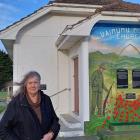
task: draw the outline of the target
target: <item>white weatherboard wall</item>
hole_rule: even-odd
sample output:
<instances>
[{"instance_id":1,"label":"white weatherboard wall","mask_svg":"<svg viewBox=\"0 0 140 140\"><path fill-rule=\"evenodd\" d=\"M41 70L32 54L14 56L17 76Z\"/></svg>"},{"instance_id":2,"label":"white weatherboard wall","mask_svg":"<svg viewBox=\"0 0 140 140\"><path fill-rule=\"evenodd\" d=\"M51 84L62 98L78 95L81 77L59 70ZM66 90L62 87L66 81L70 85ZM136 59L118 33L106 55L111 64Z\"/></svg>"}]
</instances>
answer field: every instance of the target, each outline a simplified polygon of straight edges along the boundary
<instances>
[{"instance_id":1,"label":"white weatherboard wall","mask_svg":"<svg viewBox=\"0 0 140 140\"><path fill-rule=\"evenodd\" d=\"M34 22L25 27L18 33L16 41L14 45L14 61L13 59L14 65L14 82L19 82L22 78L24 74L31 70L35 70L39 72L41 74L42 80L42 84L47 84L47 90L45 91L49 96L54 94L65 88L69 88L68 83L68 57L65 53L59 52L57 50L55 43L59 35L65 27L67 24L71 24L83 18L83 17L65 16L59 15L55 16L50 14L51 15L45 16ZM66 113L70 111L68 111L69 106L68 97L69 91L65 91L65 92L59 94L58 96L52 97L53 103L55 103L55 107L58 111L62 113Z\"/></svg>"},{"instance_id":2,"label":"white weatherboard wall","mask_svg":"<svg viewBox=\"0 0 140 140\"><path fill-rule=\"evenodd\" d=\"M62 111L64 113L68 113L69 111L69 99L70 91L67 89L71 89L70 88L68 81L68 57L67 52L63 52L59 51L58 54L57 60L58 64L58 85L59 89L58 91L60 92L58 96L59 98L58 111L61 112L62 115Z\"/></svg>"}]
</instances>

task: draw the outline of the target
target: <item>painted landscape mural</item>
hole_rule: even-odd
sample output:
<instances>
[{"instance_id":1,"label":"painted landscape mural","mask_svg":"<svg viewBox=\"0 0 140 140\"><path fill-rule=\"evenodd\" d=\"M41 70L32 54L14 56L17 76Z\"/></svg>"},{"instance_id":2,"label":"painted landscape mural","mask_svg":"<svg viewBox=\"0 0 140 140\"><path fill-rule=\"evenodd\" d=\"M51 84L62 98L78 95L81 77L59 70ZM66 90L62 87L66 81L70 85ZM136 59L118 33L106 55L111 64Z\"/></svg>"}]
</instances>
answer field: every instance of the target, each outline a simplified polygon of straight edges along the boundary
<instances>
[{"instance_id":1,"label":"painted landscape mural","mask_svg":"<svg viewBox=\"0 0 140 140\"><path fill-rule=\"evenodd\" d=\"M89 45L89 75L90 83L89 81L90 93L89 92L90 100L90 121L85 123L85 131L87 135L94 134L101 130L105 128L108 129L115 129L111 125L134 124L139 124L140 120L140 25L120 24L109 24L97 23L93 28L91 32L91 39Z\"/></svg>"}]
</instances>

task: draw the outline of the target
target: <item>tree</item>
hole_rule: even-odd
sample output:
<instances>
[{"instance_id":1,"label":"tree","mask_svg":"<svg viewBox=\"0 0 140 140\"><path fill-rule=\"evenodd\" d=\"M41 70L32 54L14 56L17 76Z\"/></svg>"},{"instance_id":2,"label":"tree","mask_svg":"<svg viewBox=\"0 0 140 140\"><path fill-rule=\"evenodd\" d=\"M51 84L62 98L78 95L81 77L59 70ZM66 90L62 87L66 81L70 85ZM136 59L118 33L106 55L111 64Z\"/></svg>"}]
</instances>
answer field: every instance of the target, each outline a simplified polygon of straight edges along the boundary
<instances>
[{"instance_id":1,"label":"tree","mask_svg":"<svg viewBox=\"0 0 140 140\"><path fill-rule=\"evenodd\" d=\"M13 79L12 74L13 76L13 65L12 61L9 57L8 54L1 50L0 51L0 91L2 89L5 83L12 80Z\"/></svg>"}]
</instances>

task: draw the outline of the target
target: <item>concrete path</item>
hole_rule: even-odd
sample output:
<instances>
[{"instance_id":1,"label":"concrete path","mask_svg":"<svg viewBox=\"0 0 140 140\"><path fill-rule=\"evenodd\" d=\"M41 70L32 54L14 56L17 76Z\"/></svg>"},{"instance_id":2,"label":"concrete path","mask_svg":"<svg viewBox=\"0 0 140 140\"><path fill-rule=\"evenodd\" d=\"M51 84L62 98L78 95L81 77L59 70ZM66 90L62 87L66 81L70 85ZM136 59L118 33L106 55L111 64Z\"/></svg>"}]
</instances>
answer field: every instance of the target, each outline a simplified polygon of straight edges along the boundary
<instances>
[{"instance_id":1,"label":"concrete path","mask_svg":"<svg viewBox=\"0 0 140 140\"><path fill-rule=\"evenodd\" d=\"M80 136L78 137L69 137L65 138L67 137L63 138L65 137L60 137L55 140L100 140L100 138L96 136Z\"/></svg>"}]
</instances>

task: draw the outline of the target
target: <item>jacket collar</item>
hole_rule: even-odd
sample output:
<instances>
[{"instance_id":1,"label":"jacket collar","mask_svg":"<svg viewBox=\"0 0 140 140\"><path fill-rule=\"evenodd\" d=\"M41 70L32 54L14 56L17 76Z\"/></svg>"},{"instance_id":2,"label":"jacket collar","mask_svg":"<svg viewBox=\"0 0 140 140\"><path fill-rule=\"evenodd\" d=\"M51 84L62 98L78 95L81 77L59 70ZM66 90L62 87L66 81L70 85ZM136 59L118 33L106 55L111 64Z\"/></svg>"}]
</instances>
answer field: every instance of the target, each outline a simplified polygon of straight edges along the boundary
<instances>
[{"instance_id":1,"label":"jacket collar","mask_svg":"<svg viewBox=\"0 0 140 140\"><path fill-rule=\"evenodd\" d=\"M19 96L20 105L24 107L30 107L30 106L27 99L26 95L24 93L20 93ZM43 92L41 90L39 91L41 96L41 100L42 100L43 94Z\"/></svg>"}]
</instances>

